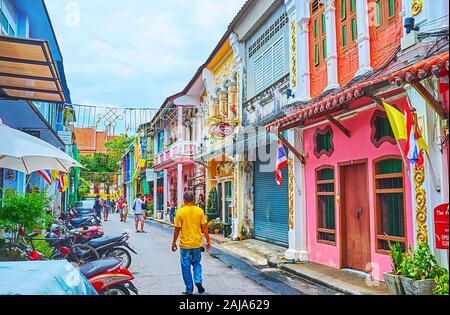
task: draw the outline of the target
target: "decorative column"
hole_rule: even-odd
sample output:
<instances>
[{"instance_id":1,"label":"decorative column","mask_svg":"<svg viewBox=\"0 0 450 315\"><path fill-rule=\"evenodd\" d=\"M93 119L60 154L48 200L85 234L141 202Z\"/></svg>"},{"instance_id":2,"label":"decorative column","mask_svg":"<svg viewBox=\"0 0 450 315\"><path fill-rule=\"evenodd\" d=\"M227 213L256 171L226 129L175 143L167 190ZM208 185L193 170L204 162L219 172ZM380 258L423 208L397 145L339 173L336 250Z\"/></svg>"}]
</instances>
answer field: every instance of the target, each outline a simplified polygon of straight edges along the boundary
<instances>
[{"instance_id":1,"label":"decorative column","mask_svg":"<svg viewBox=\"0 0 450 315\"><path fill-rule=\"evenodd\" d=\"M360 1L355 1L356 3L357 26L358 32L358 40L359 69L354 76L358 76L372 70L371 65L370 42L369 23L368 4L368 0L358 0Z\"/></svg>"},{"instance_id":2,"label":"decorative column","mask_svg":"<svg viewBox=\"0 0 450 315\"><path fill-rule=\"evenodd\" d=\"M228 91L225 89L221 89L219 93L220 111L220 115L224 116L222 117L227 117L228 113Z\"/></svg>"},{"instance_id":3,"label":"decorative column","mask_svg":"<svg viewBox=\"0 0 450 315\"><path fill-rule=\"evenodd\" d=\"M326 31L327 52L327 56L326 61L327 61L328 85L326 90L337 88L339 87L338 74L338 61L337 50L336 27L336 13L335 0L328 0L325 4Z\"/></svg>"},{"instance_id":4,"label":"decorative column","mask_svg":"<svg viewBox=\"0 0 450 315\"><path fill-rule=\"evenodd\" d=\"M158 197L157 186L158 181L157 172L155 172L154 175L154 179L153 196L153 206L154 210L153 213L153 218L155 219L157 218L158 204Z\"/></svg>"},{"instance_id":5,"label":"decorative column","mask_svg":"<svg viewBox=\"0 0 450 315\"><path fill-rule=\"evenodd\" d=\"M292 0L285 0L285 4L287 13L289 18L289 24L290 32L289 41L290 47L289 51L290 61L290 86L295 95L295 92L298 84L297 67L297 57L298 59L297 50L297 31L298 27L297 22L295 2Z\"/></svg>"},{"instance_id":6,"label":"decorative column","mask_svg":"<svg viewBox=\"0 0 450 315\"><path fill-rule=\"evenodd\" d=\"M419 244L424 242L428 244L428 231L426 221L427 223L427 210L426 201L427 195L423 185L425 181L425 170L424 166L419 167L415 166L413 172L414 172L415 194L416 205L417 205L416 209L417 231L417 243Z\"/></svg>"},{"instance_id":7,"label":"decorative column","mask_svg":"<svg viewBox=\"0 0 450 315\"><path fill-rule=\"evenodd\" d=\"M180 209L183 205L184 185L183 168L183 164L179 163L177 166L177 208Z\"/></svg>"},{"instance_id":8,"label":"decorative column","mask_svg":"<svg viewBox=\"0 0 450 315\"><path fill-rule=\"evenodd\" d=\"M245 56L245 46L239 40L238 36L234 33L232 33L229 38L230 43L232 47L233 53L234 58L236 63L236 77L232 77L232 80L235 80L236 84L236 98L235 102L236 106L236 117L241 124L241 119L242 107L241 100L244 99L244 92L243 75L245 71L245 65L243 61L243 56Z\"/></svg>"},{"instance_id":9,"label":"decorative column","mask_svg":"<svg viewBox=\"0 0 450 315\"><path fill-rule=\"evenodd\" d=\"M180 105L177 109L177 118L178 124L177 129L178 127L177 133L178 141L184 141L184 135L183 112L183 107L181 106Z\"/></svg>"},{"instance_id":10,"label":"decorative column","mask_svg":"<svg viewBox=\"0 0 450 315\"><path fill-rule=\"evenodd\" d=\"M166 169L162 172L164 172L163 179L164 184L163 185L164 190L163 197L163 209L162 207L163 213L163 218L165 221L166 217L167 207L169 195L169 191L170 187L169 188L168 174L168 170Z\"/></svg>"},{"instance_id":11,"label":"decorative column","mask_svg":"<svg viewBox=\"0 0 450 315\"><path fill-rule=\"evenodd\" d=\"M237 117L237 83L233 78L232 80L228 85L228 117L229 119L233 119Z\"/></svg>"},{"instance_id":12,"label":"decorative column","mask_svg":"<svg viewBox=\"0 0 450 315\"><path fill-rule=\"evenodd\" d=\"M289 163L288 181L289 193L288 197L289 221L289 248L284 255L286 259L298 261L308 261L308 254L306 244L306 207L304 180L304 165L290 152ZM298 129L289 131L288 135L288 139L291 143L293 142L301 154L303 152L302 131Z\"/></svg>"},{"instance_id":13,"label":"decorative column","mask_svg":"<svg viewBox=\"0 0 450 315\"><path fill-rule=\"evenodd\" d=\"M311 83L310 62L310 46L308 45L309 41L309 20L310 20L309 16L303 16L300 20L298 42L297 48L298 54L298 75L299 79L298 85L296 90L296 94L297 98L301 101L305 101L310 99L311 97L310 93L311 89L310 87Z\"/></svg>"},{"instance_id":14,"label":"decorative column","mask_svg":"<svg viewBox=\"0 0 450 315\"><path fill-rule=\"evenodd\" d=\"M210 116L219 116L220 112L220 109L219 98L215 96L214 95L211 99L211 102L212 112L210 112Z\"/></svg>"}]
</instances>

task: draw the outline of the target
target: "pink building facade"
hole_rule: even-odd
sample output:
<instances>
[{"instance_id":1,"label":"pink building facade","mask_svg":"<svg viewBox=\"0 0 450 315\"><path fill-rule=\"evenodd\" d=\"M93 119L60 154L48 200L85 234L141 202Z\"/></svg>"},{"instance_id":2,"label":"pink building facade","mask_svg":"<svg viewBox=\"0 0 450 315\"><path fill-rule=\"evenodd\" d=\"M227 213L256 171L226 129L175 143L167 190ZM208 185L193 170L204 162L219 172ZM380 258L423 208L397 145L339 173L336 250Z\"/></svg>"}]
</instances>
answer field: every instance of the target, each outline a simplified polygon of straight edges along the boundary
<instances>
[{"instance_id":1,"label":"pink building facade","mask_svg":"<svg viewBox=\"0 0 450 315\"><path fill-rule=\"evenodd\" d=\"M383 280L383 272L390 271L391 263L388 253L387 239L383 233L387 233L390 225L398 223L397 234L389 239L400 241L407 247L414 244L411 186L409 176L397 145L393 137L383 135L378 142L375 137L377 125L382 129L383 123L371 123L379 117L384 118L384 110L373 104L362 110L356 111L346 118L340 120L350 133L351 137L346 136L339 128L328 122L323 122L304 130L304 151L309 158L305 167L307 246L310 261L338 269L352 269L370 273L375 280ZM397 176L398 180L387 179L377 180L380 175L377 171L378 163L389 163L393 161L402 168L402 176L387 174L386 177ZM395 209L391 209L403 222L382 222L383 211L391 211L380 204L391 198L388 194L395 195L391 203L400 202ZM329 132L331 136L330 150L318 152L318 141L321 131ZM381 184L393 184L395 180L397 185L385 194L376 194ZM389 101L403 111L405 100L404 96ZM333 175L324 180L320 177L324 170ZM332 218L326 218L334 208ZM364 101L358 101L359 107ZM394 192L394 188L402 193Z\"/></svg>"}]
</instances>

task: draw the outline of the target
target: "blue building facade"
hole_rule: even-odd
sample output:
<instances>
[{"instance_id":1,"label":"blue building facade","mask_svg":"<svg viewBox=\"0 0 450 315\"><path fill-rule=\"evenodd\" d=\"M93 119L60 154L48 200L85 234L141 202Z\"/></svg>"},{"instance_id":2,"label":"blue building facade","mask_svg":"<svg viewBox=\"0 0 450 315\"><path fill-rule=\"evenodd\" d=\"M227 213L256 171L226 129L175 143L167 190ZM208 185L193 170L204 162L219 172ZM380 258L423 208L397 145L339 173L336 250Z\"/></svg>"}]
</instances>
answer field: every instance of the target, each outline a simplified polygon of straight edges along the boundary
<instances>
[{"instance_id":1,"label":"blue building facade","mask_svg":"<svg viewBox=\"0 0 450 315\"><path fill-rule=\"evenodd\" d=\"M63 150L71 156L77 149L71 143L65 142L60 138L61 132L71 132L70 123L75 120L71 104L70 93L65 76L62 56L44 0L0 0L0 34L1 38L0 45L4 45L17 39L32 39L45 41L52 58L52 62L62 91L64 102L57 103L18 97L0 97L0 118L4 124L37 137ZM35 173L30 176L14 171L0 168L0 188L17 190L22 193L37 188L41 191L48 188L42 178ZM69 191L62 196L56 193L54 188L48 192L60 200L54 204L64 208L69 194L74 192ZM18 78L26 78L28 74L14 74ZM68 185L75 190L78 185ZM2 91L2 86L0 86L0 94Z\"/></svg>"}]
</instances>

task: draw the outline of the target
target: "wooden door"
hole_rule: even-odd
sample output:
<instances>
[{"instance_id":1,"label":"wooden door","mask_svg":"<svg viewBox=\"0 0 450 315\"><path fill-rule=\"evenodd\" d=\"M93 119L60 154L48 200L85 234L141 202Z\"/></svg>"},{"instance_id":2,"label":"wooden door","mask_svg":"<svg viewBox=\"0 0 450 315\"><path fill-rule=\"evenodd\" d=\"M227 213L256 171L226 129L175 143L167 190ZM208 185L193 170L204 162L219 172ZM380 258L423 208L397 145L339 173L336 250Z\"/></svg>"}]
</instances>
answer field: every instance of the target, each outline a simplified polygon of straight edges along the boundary
<instances>
[{"instance_id":1,"label":"wooden door","mask_svg":"<svg viewBox=\"0 0 450 315\"><path fill-rule=\"evenodd\" d=\"M342 267L356 270L365 271L371 259L370 250L370 227L369 204L368 185L367 162L361 162L356 164L342 165L340 171L341 208L342 228Z\"/></svg>"}]
</instances>

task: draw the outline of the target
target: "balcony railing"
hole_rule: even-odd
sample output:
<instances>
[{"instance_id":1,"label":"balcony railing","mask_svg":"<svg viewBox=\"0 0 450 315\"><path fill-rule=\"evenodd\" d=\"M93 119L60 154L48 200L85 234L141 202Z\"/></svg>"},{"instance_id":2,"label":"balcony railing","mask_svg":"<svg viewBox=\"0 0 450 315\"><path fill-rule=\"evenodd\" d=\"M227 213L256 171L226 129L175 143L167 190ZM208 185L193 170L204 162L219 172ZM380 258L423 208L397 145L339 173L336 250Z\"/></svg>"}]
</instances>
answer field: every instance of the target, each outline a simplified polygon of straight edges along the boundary
<instances>
[{"instance_id":1,"label":"balcony railing","mask_svg":"<svg viewBox=\"0 0 450 315\"><path fill-rule=\"evenodd\" d=\"M197 142L178 141L167 148L162 152L155 155L155 160L154 167L180 158L185 158L192 159L196 153Z\"/></svg>"}]
</instances>

